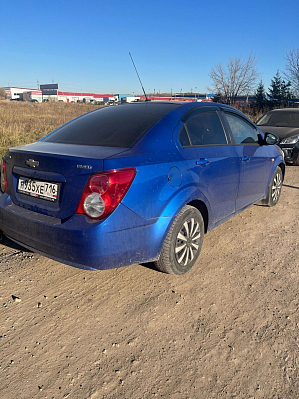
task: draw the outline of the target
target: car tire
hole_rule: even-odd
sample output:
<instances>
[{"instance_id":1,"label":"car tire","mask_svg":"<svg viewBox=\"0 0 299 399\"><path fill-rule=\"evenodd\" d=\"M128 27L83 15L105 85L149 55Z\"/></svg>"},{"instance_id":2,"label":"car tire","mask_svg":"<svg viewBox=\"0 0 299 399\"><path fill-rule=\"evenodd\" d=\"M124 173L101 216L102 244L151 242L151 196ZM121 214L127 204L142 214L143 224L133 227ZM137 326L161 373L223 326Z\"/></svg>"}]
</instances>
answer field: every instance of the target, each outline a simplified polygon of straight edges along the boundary
<instances>
[{"instance_id":1,"label":"car tire","mask_svg":"<svg viewBox=\"0 0 299 399\"><path fill-rule=\"evenodd\" d=\"M295 166L299 166L299 155L298 155L296 160L294 161L293 162L294 167Z\"/></svg>"},{"instance_id":2,"label":"car tire","mask_svg":"<svg viewBox=\"0 0 299 399\"><path fill-rule=\"evenodd\" d=\"M194 207L186 205L177 215L172 224L165 239L159 259L155 262L155 266L161 271L170 274L181 275L189 271L195 263L198 258L202 247L204 234L204 222L201 213Z\"/></svg>"},{"instance_id":3,"label":"car tire","mask_svg":"<svg viewBox=\"0 0 299 399\"><path fill-rule=\"evenodd\" d=\"M275 171L270 184L268 190L266 198L262 201L262 203L270 207L275 206L278 202L281 193L283 178L282 169L278 166L275 170Z\"/></svg>"}]
</instances>

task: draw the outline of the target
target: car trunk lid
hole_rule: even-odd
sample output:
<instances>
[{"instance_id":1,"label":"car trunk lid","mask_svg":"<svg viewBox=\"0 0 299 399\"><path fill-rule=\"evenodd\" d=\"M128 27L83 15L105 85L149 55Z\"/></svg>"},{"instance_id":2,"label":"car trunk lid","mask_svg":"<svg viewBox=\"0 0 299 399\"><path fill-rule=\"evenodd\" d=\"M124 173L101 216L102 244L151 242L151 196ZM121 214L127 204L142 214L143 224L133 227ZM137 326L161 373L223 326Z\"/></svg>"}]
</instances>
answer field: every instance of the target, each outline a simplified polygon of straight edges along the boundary
<instances>
[{"instance_id":1,"label":"car trunk lid","mask_svg":"<svg viewBox=\"0 0 299 399\"><path fill-rule=\"evenodd\" d=\"M6 170L9 193L14 204L33 211L61 219L66 219L72 216L75 212L81 196L89 176L93 173L102 171L104 159L128 150L124 148L118 148L61 144L41 142L31 144L17 147L10 149L5 157L6 161Z\"/></svg>"}]
</instances>

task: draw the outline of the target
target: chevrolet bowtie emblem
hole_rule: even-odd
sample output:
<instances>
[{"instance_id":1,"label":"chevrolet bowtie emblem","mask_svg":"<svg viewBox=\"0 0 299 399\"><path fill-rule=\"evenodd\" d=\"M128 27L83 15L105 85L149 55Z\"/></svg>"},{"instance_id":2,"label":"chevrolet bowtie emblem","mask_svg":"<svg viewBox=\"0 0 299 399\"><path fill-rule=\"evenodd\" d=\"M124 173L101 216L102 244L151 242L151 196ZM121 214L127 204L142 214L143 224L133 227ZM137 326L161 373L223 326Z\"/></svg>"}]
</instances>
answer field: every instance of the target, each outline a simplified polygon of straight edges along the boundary
<instances>
[{"instance_id":1,"label":"chevrolet bowtie emblem","mask_svg":"<svg viewBox=\"0 0 299 399\"><path fill-rule=\"evenodd\" d=\"M39 161L36 161L32 159L30 159L26 161L26 165L30 166L30 167L34 168L38 166L39 166Z\"/></svg>"}]
</instances>

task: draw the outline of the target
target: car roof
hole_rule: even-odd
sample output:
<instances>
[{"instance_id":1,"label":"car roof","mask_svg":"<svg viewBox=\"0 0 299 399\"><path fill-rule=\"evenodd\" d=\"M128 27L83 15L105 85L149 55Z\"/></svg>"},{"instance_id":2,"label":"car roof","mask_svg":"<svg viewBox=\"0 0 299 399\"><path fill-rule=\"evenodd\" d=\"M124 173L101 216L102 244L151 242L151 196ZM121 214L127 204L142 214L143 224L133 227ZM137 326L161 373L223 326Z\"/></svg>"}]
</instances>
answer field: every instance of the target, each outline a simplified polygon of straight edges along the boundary
<instances>
[{"instance_id":1,"label":"car roof","mask_svg":"<svg viewBox=\"0 0 299 399\"><path fill-rule=\"evenodd\" d=\"M192 112L192 110L196 111L196 109L200 110L201 108L208 110L209 108L214 110L217 109L225 111L233 112L249 121L251 123L253 122L245 115L239 110L231 106L225 104L213 102L200 102L194 101L190 102L184 101L158 101L147 101L131 103L127 105L134 106L138 106L146 104L146 106L150 106L162 107L166 104L170 105L170 104L174 106L173 109L169 109L168 114L172 114L177 116L179 118L183 117L183 115L187 115L188 111Z\"/></svg>"},{"instance_id":2,"label":"car roof","mask_svg":"<svg viewBox=\"0 0 299 399\"><path fill-rule=\"evenodd\" d=\"M129 103L121 104L120 106L126 105L131 106L143 106L158 107L162 107L166 104L169 105L173 105L173 110L178 109L185 111L192 108L201 108L216 107L224 109L232 110L238 113L243 115L242 112L237 109L225 104L223 104L207 101L200 102L194 101L162 101L156 100L150 101L152 100L148 101L144 101Z\"/></svg>"}]
</instances>

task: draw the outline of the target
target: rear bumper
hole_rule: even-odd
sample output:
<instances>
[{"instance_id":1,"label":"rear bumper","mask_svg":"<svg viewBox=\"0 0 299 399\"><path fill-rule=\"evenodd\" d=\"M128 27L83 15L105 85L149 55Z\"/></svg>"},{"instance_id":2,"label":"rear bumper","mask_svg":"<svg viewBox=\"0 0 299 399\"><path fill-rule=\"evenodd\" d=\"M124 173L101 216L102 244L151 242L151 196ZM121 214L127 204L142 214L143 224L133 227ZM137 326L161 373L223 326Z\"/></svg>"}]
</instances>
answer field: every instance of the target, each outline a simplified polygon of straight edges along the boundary
<instances>
[{"instance_id":1,"label":"rear bumper","mask_svg":"<svg viewBox=\"0 0 299 399\"><path fill-rule=\"evenodd\" d=\"M106 269L151 261L157 259L161 250L163 240L171 218L143 219L122 204L105 220L101 222L95 222L82 215L75 215L62 224L60 220L24 209L12 203L10 197L3 193L0 197L0 228L7 237L34 251L66 264L85 269Z\"/></svg>"}]
</instances>

